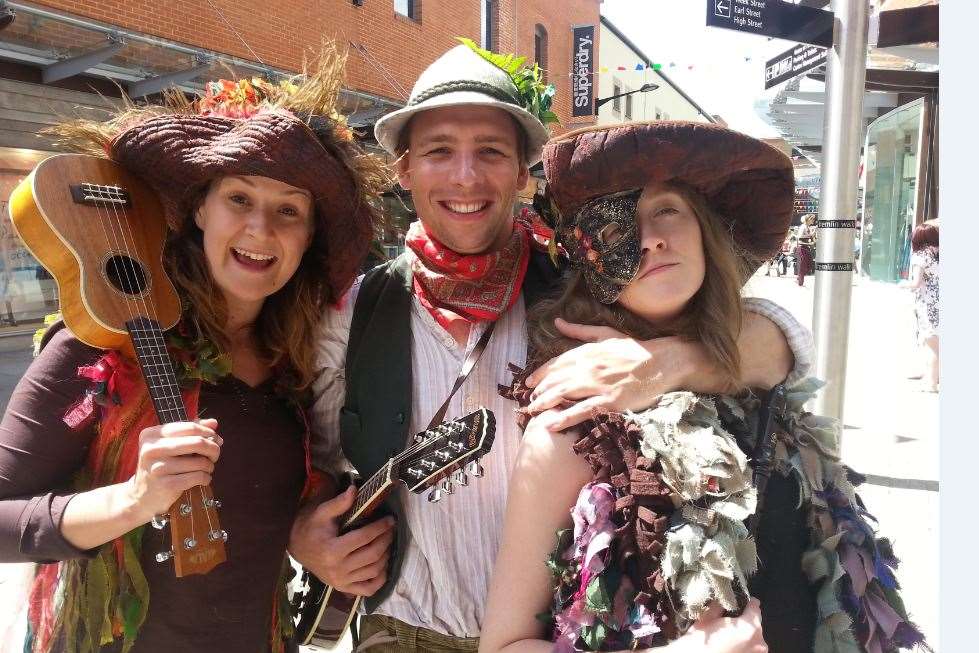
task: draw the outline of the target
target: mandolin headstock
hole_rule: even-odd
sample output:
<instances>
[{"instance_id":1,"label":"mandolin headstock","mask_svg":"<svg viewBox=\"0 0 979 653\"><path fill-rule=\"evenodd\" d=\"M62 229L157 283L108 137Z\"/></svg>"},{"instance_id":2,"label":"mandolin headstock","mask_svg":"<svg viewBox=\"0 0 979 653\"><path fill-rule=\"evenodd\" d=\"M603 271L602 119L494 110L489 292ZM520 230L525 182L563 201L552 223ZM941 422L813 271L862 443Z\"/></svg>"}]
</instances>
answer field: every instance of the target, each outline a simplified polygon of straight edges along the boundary
<instances>
[{"instance_id":1,"label":"mandolin headstock","mask_svg":"<svg viewBox=\"0 0 979 653\"><path fill-rule=\"evenodd\" d=\"M463 486L468 485L468 476L481 477L483 472L477 460L490 451L495 437L495 418L493 413L485 408L481 408L467 416L441 424L416 436L414 445L392 459L395 477L400 480L414 493L420 493L428 488L433 488L429 496L429 501L438 501L443 494L452 494L453 483Z\"/></svg>"},{"instance_id":2,"label":"mandolin headstock","mask_svg":"<svg viewBox=\"0 0 979 653\"><path fill-rule=\"evenodd\" d=\"M153 525L159 528L169 523L171 539L171 550L159 553L155 556L159 563L173 558L175 575L179 577L195 574L206 574L219 564L226 560L225 543L227 539L227 533L221 529L217 513L221 503L214 499L210 486L198 486L184 492L171 508L169 514L161 520L154 520Z\"/></svg>"}]
</instances>

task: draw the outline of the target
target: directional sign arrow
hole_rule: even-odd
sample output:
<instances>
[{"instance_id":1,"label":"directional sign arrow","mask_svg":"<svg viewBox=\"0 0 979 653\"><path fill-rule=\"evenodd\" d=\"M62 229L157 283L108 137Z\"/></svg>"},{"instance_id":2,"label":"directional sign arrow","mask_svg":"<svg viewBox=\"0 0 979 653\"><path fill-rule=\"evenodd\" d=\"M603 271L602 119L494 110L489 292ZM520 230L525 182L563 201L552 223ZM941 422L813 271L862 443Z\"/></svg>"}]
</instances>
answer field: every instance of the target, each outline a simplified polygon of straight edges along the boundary
<instances>
[{"instance_id":1,"label":"directional sign arrow","mask_svg":"<svg viewBox=\"0 0 979 653\"><path fill-rule=\"evenodd\" d=\"M715 15L722 17L731 18L731 5L730 0L715 0Z\"/></svg>"}]
</instances>

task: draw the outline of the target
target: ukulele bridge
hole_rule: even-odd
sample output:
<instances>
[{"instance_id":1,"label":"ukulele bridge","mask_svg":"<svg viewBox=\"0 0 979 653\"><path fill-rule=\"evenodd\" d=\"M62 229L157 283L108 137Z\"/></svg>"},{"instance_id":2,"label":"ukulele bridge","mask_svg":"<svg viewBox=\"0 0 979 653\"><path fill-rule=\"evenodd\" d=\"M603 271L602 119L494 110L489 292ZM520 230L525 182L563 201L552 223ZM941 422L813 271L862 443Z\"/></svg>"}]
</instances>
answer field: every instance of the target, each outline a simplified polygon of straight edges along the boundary
<instances>
[{"instance_id":1,"label":"ukulele bridge","mask_svg":"<svg viewBox=\"0 0 979 653\"><path fill-rule=\"evenodd\" d=\"M87 183L70 186L72 198L77 203L98 206L110 205L114 206L127 207L131 206L131 198L129 192L118 186Z\"/></svg>"}]
</instances>

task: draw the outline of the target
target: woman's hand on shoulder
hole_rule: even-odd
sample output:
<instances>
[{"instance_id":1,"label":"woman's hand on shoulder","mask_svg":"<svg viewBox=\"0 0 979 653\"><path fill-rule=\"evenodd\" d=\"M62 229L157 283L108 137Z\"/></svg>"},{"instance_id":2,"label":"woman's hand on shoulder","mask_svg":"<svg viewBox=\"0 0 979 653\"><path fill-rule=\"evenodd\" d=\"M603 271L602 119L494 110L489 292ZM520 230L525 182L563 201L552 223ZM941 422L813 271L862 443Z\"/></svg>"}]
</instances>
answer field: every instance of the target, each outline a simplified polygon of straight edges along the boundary
<instances>
[{"instance_id":1,"label":"woman's hand on shoulder","mask_svg":"<svg viewBox=\"0 0 979 653\"><path fill-rule=\"evenodd\" d=\"M176 422L144 429L139 436L139 451L136 471L127 484L127 492L133 507L144 520L148 521L156 515L166 513L172 505L184 491L196 486L209 484L224 440L216 433L217 419L204 419L197 422Z\"/></svg>"},{"instance_id":2,"label":"woman's hand on shoulder","mask_svg":"<svg viewBox=\"0 0 979 653\"><path fill-rule=\"evenodd\" d=\"M684 635L669 646L669 650L677 649L677 653L688 651L707 651L713 653L768 653L768 647L763 637L762 630L760 604L757 599L752 598L741 615L737 617L723 617L723 609L715 602L708 610Z\"/></svg>"}]
</instances>

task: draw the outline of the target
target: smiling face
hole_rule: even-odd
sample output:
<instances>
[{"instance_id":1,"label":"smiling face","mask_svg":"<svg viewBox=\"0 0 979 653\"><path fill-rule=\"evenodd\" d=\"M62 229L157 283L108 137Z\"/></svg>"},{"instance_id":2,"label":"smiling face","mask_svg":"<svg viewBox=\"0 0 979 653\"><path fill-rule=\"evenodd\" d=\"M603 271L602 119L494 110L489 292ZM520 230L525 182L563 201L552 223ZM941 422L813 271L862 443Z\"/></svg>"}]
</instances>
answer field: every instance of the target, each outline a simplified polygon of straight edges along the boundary
<instances>
[{"instance_id":1,"label":"smiling face","mask_svg":"<svg viewBox=\"0 0 979 653\"><path fill-rule=\"evenodd\" d=\"M256 315L265 299L283 287L295 273L305 251L310 245L314 230L312 198L310 192L270 178L254 176L227 176L212 183L195 215L195 222L203 233L203 247L209 272L225 298L230 315Z\"/></svg>"},{"instance_id":2,"label":"smiling face","mask_svg":"<svg viewBox=\"0 0 979 653\"><path fill-rule=\"evenodd\" d=\"M651 184L644 188L639 200L636 214L642 257L638 271L619 296L618 302L633 313L653 323L676 318L704 284L706 265L701 227L696 212L679 192L667 185Z\"/></svg>"},{"instance_id":3,"label":"smiling face","mask_svg":"<svg viewBox=\"0 0 979 653\"><path fill-rule=\"evenodd\" d=\"M409 124L408 152L399 161L399 180L402 187L411 192L414 206L425 229L432 237L457 253L470 254L494 251L506 245L512 232L513 206L518 192L528 181L529 171L522 159L516 123L505 110L475 105L426 110L416 115Z\"/></svg>"}]
</instances>

